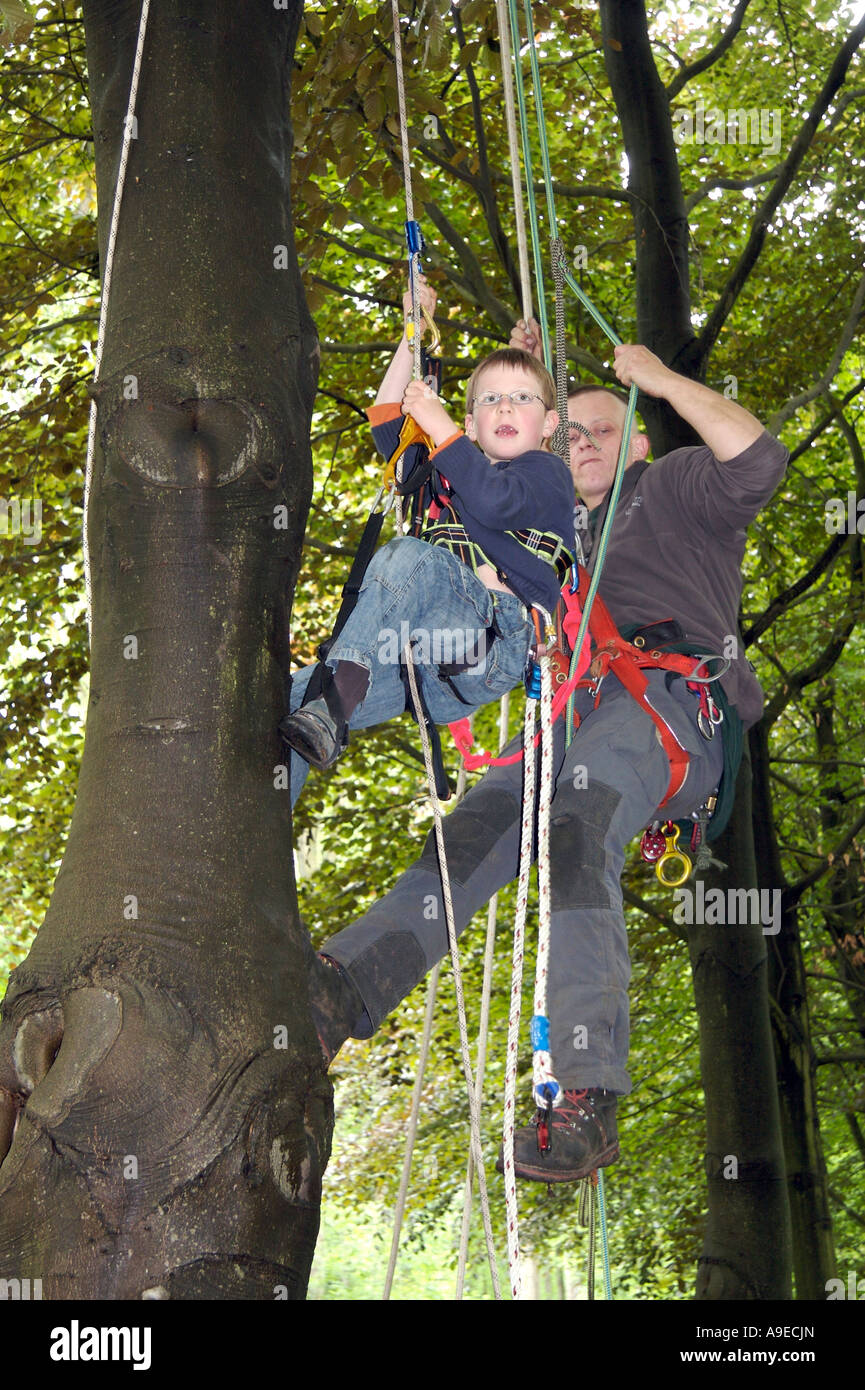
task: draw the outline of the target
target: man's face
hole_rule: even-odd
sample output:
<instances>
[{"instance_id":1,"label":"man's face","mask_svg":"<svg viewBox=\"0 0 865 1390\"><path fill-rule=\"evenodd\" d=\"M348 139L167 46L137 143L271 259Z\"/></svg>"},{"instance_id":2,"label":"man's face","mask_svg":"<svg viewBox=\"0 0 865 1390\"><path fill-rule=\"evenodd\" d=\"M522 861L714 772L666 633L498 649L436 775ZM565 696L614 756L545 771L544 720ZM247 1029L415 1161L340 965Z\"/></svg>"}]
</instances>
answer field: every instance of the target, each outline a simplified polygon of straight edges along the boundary
<instances>
[{"instance_id":1,"label":"man's face","mask_svg":"<svg viewBox=\"0 0 865 1390\"><path fill-rule=\"evenodd\" d=\"M569 430L570 469L577 494L590 506L596 505L608 491L614 478L626 416L626 405L610 395L599 391L583 393L569 400L569 419L578 421L592 433L593 441L576 429ZM646 456L649 447L646 436L632 431L626 465Z\"/></svg>"},{"instance_id":2,"label":"man's face","mask_svg":"<svg viewBox=\"0 0 865 1390\"><path fill-rule=\"evenodd\" d=\"M481 371L476 383L472 412L465 417L465 428L468 438L474 441L492 461L509 460L527 451L538 449L553 432L558 422L557 411L547 409L540 398L541 388L536 379L524 370L503 365L493 365ZM533 398L524 404L512 402L505 393L523 392ZM500 400L495 404L481 404L481 398L487 393L500 393Z\"/></svg>"}]
</instances>

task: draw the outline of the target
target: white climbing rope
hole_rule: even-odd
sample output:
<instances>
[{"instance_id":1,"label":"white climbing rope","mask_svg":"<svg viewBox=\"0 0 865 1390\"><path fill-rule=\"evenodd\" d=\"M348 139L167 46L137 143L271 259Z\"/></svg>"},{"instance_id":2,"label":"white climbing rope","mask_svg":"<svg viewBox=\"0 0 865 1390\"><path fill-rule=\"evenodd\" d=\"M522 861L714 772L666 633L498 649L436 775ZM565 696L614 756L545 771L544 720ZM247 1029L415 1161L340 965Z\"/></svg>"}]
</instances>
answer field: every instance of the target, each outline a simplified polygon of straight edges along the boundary
<instances>
[{"instance_id":1,"label":"white climbing rope","mask_svg":"<svg viewBox=\"0 0 865 1390\"><path fill-rule=\"evenodd\" d=\"M414 709L417 718L435 823L435 834L453 973L458 1016L461 1052L469 1112L471 1150L478 1180L479 1196L491 1276L495 1299L501 1298L495 1248L493 1239L485 1170L482 1151L479 1113L470 1056L462 976L444 841L442 807L437 794L429 738L421 705L411 647L408 641L403 649Z\"/></svg>"},{"instance_id":2,"label":"white climbing rope","mask_svg":"<svg viewBox=\"0 0 865 1390\"><path fill-rule=\"evenodd\" d=\"M496 1297L500 1297L481 1149L480 1112L487 1043L497 896L489 904L476 1079L472 1078L462 982L442 827L442 810L437 796L427 733L420 705L411 650L407 644L405 652L410 689L420 731L434 815L443 896L454 975L462 1055L468 1095L471 1137L466 1179L457 1278L457 1298L463 1297L474 1169L477 1174L491 1274ZM509 1263L512 1297L522 1298L516 1189L513 1158L515 1098L526 915L533 845L535 765L534 725L537 700L527 699L525 730L525 776L517 914L515 928L505 1093L504 1158ZM549 871L549 818L552 795L552 760L551 677L548 657L541 658L541 804L539 810L539 885L540 911L538 965L535 987L535 1012L545 1011L550 928ZM512 174L523 317L527 325L532 313L531 284L511 62L510 28L505 0L496 0L508 139ZM396 1258L432 1024L432 1016L439 969L429 988L420 1063L416 1081L385 1294L389 1295ZM414 222L411 168L398 0L392 0L394 47L407 224ZM421 378L419 251L408 251L413 313L413 380ZM500 746L506 741L507 708L503 699L500 714ZM541 1074L552 1080L552 1063L548 1060ZM397 498L397 527L402 531L402 509Z\"/></svg>"},{"instance_id":3,"label":"white climbing rope","mask_svg":"<svg viewBox=\"0 0 865 1390\"><path fill-rule=\"evenodd\" d=\"M398 1255L401 1232L411 1174L418 1124L420 1106L430 1046L436 999L442 961L438 961L431 973L428 981L425 1013L419 1058L406 1134L406 1145L394 1216L394 1222L389 1259L383 1294L383 1301L390 1299Z\"/></svg>"},{"instance_id":4,"label":"white climbing rope","mask_svg":"<svg viewBox=\"0 0 865 1390\"><path fill-rule=\"evenodd\" d=\"M532 315L531 275L529 264L529 252L520 171L520 145L517 127L513 77L511 66L512 54L507 0L496 0L498 31L510 163L511 167L523 319L527 325Z\"/></svg>"},{"instance_id":5,"label":"white climbing rope","mask_svg":"<svg viewBox=\"0 0 865 1390\"><path fill-rule=\"evenodd\" d=\"M403 171L404 192L407 224L414 223L414 217L411 166L411 155L408 136L408 126L398 0L392 0L392 8L395 62ZM409 254L409 275L412 297L413 334L412 339L413 380L419 380L422 374L421 363L421 336L420 327L421 311L418 280L420 252Z\"/></svg>"},{"instance_id":6,"label":"white climbing rope","mask_svg":"<svg viewBox=\"0 0 865 1390\"><path fill-rule=\"evenodd\" d=\"M420 1106L430 1049L433 1022L442 962L438 961L428 978L425 1012L418 1062L406 1135L406 1145L400 1182L395 1209L391 1246L383 1296L385 1301L390 1298L398 1255L401 1232L411 1174L418 1124ZM461 766L458 773L454 805L458 804L464 794L467 781L466 769Z\"/></svg>"},{"instance_id":7,"label":"white climbing rope","mask_svg":"<svg viewBox=\"0 0 865 1390\"><path fill-rule=\"evenodd\" d=\"M512 1297L516 1300L522 1299L521 1263L518 1226L518 1212L514 1158L515 1107L522 991L525 928L533 852L534 811L536 772L534 731L537 700L526 698L523 738L524 754L524 778L519 869L513 943L511 987L505 1077L503 1128L503 1163L505 1192L508 1260Z\"/></svg>"},{"instance_id":8,"label":"white climbing rope","mask_svg":"<svg viewBox=\"0 0 865 1390\"><path fill-rule=\"evenodd\" d=\"M541 661L541 770L538 818L538 880L539 914L538 942L534 998L534 1018L546 1021L548 1030L548 982L551 924L549 832L552 795L553 735L552 730L552 685L549 659L545 656ZM554 1106L560 1103L562 1092L555 1078L549 1047L535 1047L533 1054L533 1093L536 1104L544 1109L551 1092Z\"/></svg>"},{"instance_id":9,"label":"white climbing rope","mask_svg":"<svg viewBox=\"0 0 865 1390\"><path fill-rule=\"evenodd\" d=\"M436 793L428 736L420 706L411 648L407 645L405 653L410 688L419 726L436 827L436 839L456 994L462 1055L468 1094L471 1138L468 1185L470 1204L471 1167L476 1168L493 1287L496 1298L501 1298L493 1240L480 1135L480 1076L485 1048L479 1043L479 1069L477 1087L473 1078L469 1053L463 989L442 826L442 809ZM428 991L427 1012L412 1111L385 1294L387 1298L391 1289L417 1125L417 1116L428 1052L439 967ZM392 0L394 49L407 225L414 223L410 152L398 0ZM419 288L420 250L409 250L409 277L412 295L412 379L419 380L422 375L421 332L421 309ZM395 511L398 532L404 528L401 502L397 496ZM460 1289L464 1270L464 1258L457 1278ZM488 1026L488 996L485 1021L482 1017L482 1029ZM461 769L460 782L465 785L465 774ZM491 909L494 934L495 909Z\"/></svg>"},{"instance_id":10,"label":"white climbing rope","mask_svg":"<svg viewBox=\"0 0 865 1390\"><path fill-rule=\"evenodd\" d=\"M97 340L94 363L94 384L98 381L104 345L109 297L119 217L134 122L139 78L150 4L150 0L143 0L126 115L105 260ZM88 640L92 629L92 607L88 516L96 433L97 405L94 397L91 401L85 471L82 535Z\"/></svg>"},{"instance_id":11,"label":"white climbing rope","mask_svg":"<svg viewBox=\"0 0 865 1390\"><path fill-rule=\"evenodd\" d=\"M479 1114L482 1108L484 1076L487 1052L497 916L498 895L494 894L488 904L480 1019L478 1033L476 1064L476 1095ZM468 1154L455 1296L458 1301L463 1297L471 1217L474 1171L472 1155ZM510 699L508 692L501 697L499 708L499 753L507 743ZM464 776L464 770L461 766L460 776Z\"/></svg>"}]
</instances>

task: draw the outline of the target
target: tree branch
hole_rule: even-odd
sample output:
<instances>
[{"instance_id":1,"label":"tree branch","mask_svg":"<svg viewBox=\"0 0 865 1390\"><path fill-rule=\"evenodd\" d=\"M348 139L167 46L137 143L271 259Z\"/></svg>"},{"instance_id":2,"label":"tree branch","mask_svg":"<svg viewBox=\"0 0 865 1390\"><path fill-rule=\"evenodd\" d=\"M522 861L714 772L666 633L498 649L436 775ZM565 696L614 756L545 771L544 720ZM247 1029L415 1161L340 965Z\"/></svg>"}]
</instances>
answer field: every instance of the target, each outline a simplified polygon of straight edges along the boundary
<instances>
[{"instance_id":1,"label":"tree branch","mask_svg":"<svg viewBox=\"0 0 865 1390\"><path fill-rule=\"evenodd\" d=\"M855 989L865 991L865 986L855 981L842 979L837 976L827 974L823 972L812 970L808 970L804 973L809 977L833 984L842 989Z\"/></svg>"},{"instance_id":2,"label":"tree branch","mask_svg":"<svg viewBox=\"0 0 865 1390\"><path fill-rule=\"evenodd\" d=\"M828 389L844 355L855 338L865 302L865 271L858 283L851 308L829 363L823 374L805 391L790 399L771 419L767 427L770 433L777 435L785 422L801 408L817 396Z\"/></svg>"},{"instance_id":3,"label":"tree branch","mask_svg":"<svg viewBox=\"0 0 865 1390\"><path fill-rule=\"evenodd\" d=\"M505 274L512 287L516 300L520 299L521 293L519 271L511 251L510 245L501 223L494 185L491 173L481 97L473 66L470 61L464 68L469 86L480 176L478 190L490 234ZM454 6L452 10L460 50L465 49L466 41L459 8Z\"/></svg>"},{"instance_id":4,"label":"tree branch","mask_svg":"<svg viewBox=\"0 0 865 1390\"><path fill-rule=\"evenodd\" d=\"M857 539L840 533L835 535L809 570L774 598L764 612L743 634L745 646L750 645L761 637L779 617L792 607L795 603L832 565L844 548Z\"/></svg>"},{"instance_id":5,"label":"tree branch","mask_svg":"<svg viewBox=\"0 0 865 1390\"><path fill-rule=\"evenodd\" d=\"M708 356L759 256L767 231L777 209L790 186L812 142L817 129L832 99L842 84L853 56L865 36L865 17L850 33L841 48L820 91L796 136L776 182L767 197L755 213L747 243L699 337L700 354L703 359Z\"/></svg>"},{"instance_id":6,"label":"tree branch","mask_svg":"<svg viewBox=\"0 0 865 1390\"><path fill-rule=\"evenodd\" d=\"M555 193L572 200L579 200L590 197L601 198L634 204L638 201L637 196L630 190L611 185L591 184L584 184L572 185L553 181L552 187ZM534 181L533 186L536 193L545 194L545 185L540 181ZM506 175L499 175L499 180L504 181Z\"/></svg>"},{"instance_id":7,"label":"tree branch","mask_svg":"<svg viewBox=\"0 0 865 1390\"><path fill-rule=\"evenodd\" d=\"M829 427L839 413L839 407L834 407L829 413L820 419L806 438L790 452L790 460L791 464L807 451L825 429ZM845 395L840 398L839 405L841 409L865 389L865 378L861 378Z\"/></svg>"},{"instance_id":8,"label":"tree branch","mask_svg":"<svg viewBox=\"0 0 865 1390\"><path fill-rule=\"evenodd\" d=\"M675 935L679 935L681 939L685 939L685 932L675 932L675 926L668 916L664 916L651 902L622 885L622 892L623 900L630 906L636 908L668 930L673 930Z\"/></svg>"},{"instance_id":9,"label":"tree branch","mask_svg":"<svg viewBox=\"0 0 865 1390\"><path fill-rule=\"evenodd\" d=\"M845 1113L851 1133L860 1153L865 1160L865 1137L862 1132L857 1119L853 1111L848 1109Z\"/></svg>"},{"instance_id":10,"label":"tree branch","mask_svg":"<svg viewBox=\"0 0 865 1390\"><path fill-rule=\"evenodd\" d=\"M865 1219L857 1212L847 1204L840 1193L835 1189L830 1186L828 1190L831 1197L836 1204L846 1212L849 1217L860 1225L865 1227Z\"/></svg>"},{"instance_id":11,"label":"tree branch","mask_svg":"<svg viewBox=\"0 0 865 1390\"><path fill-rule=\"evenodd\" d=\"M778 165L766 172L750 175L740 178L732 178L722 177L707 179L685 198L685 208L689 214L710 192L717 188L728 190L740 190L766 183L777 177L782 166Z\"/></svg>"},{"instance_id":12,"label":"tree branch","mask_svg":"<svg viewBox=\"0 0 865 1390\"><path fill-rule=\"evenodd\" d=\"M774 723L793 698L809 685L813 684L832 669L843 653L847 643L862 615L860 611L856 611L833 635L820 654L810 665L802 668L797 672L788 673L781 691L768 705L764 716L769 726Z\"/></svg>"},{"instance_id":13,"label":"tree branch","mask_svg":"<svg viewBox=\"0 0 865 1390\"><path fill-rule=\"evenodd\" d=\"M838 104L828 125L828 131L831 133L839 122L846 108L854 102L865 96L865 88L855 88L850 90Z\"/></svg>"},{"instance_id":14,"label":"tree branch","mask_svg":"<svg viewBox=\"0 0 865 1390\"><path fill-rule=\"evenodd\" d=\"M865 812L863 812L841 838L831 852L823 857L817 867L791 885L784 893L785 907L795 905L807 889L820 880L824 875L844 853L865 824Z\"/></svg>"},{"instance_id":15,"label":"tree branch","mask_svg":"<svg viewBox=\"0 0 865 1390\"><path fill-rule=\"evenodd\" d=\"M499 299L490 289L486 281L479 259L466 240L461 236L445 214L435 202L426 202L423 207L430 219L455 252L464 273L462 288L490 317L502 330L509 333L513 320L513 310Z\"/></svg>"},{"instance_id":16,"label":"tree branch","mask_svg":"<svg viewBox=\"0 0 865 1390\"><path fill-rule=\"evenodd\" d=\"M684 67L672 80L666 89L671 101L691 79L715 64L731 46L739 31L751 0L740 0L728 26L721 38L703 57Z\"/></svg>"}]
</instances>

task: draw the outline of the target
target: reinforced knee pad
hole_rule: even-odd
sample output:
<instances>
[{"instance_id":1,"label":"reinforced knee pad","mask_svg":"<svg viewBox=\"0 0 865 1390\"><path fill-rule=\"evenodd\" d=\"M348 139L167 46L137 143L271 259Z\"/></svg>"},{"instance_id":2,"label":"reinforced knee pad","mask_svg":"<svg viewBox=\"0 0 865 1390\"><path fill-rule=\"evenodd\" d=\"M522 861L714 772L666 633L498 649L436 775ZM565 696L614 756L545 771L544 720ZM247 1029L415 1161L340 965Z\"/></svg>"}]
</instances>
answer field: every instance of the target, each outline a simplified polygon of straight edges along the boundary
<instances>
[{"instance_id":1,"label":"reinforced knee pad","mask_svg":"<svg viewBox=\"0 0 865 1390\"><path fill-rule=\"evenodd\" d=\"M427 963L423 949L414 934L409 931L391 931L384 934L352 960L348 969L361 995L374 1031L382 1021L411 991L423 978L427 971Z\"/></svg>"},{"instance_id":2,"label":"reinforced knee pad","mask_svg":"<svg viewBox=\"0 0 865 1390\"><path fill-rule=\"evenodd\" d=\"M464 886L504 834L520 819L521 810L519 800L509 792L499 789L484 790L482 784L466 802L443 820L443 831L449 874L452 880ZM428 835L419 864L430 872L438 873L438 859L434 829Z\"/></svg>"},{"instance_id":3,"label":"reinforced knee pad","mask_svg":"<svg viewBox=\"0 0 865 1390\"><path fill-rule=\"evenodd\" d=\"M609 908L611 904L609 890L605 881L606 855L605 840L622 795L613 789L597 782L591 782L585 788L562 787L561 779L552 810L550 834L551 885L551 907L553 912L581 908Z\"/></svg>"}]
</instances>

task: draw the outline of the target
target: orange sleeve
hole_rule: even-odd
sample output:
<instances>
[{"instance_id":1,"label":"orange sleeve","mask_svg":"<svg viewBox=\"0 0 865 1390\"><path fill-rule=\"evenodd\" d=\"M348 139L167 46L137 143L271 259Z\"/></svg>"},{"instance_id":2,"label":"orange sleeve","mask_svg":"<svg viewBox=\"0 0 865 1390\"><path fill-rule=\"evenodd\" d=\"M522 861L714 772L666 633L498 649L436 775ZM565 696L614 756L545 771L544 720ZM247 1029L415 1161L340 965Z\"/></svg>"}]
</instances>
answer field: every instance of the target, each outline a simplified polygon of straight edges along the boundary
<instances>
[{"instance_id":1,"label":"orange sleeve","mask_svg":"<svg viewBox=\"0 0 865 1390\"><path fill-rule=\"evenodd\" d=\"M396 403L381 403L372 405L366 409L367 418L373 427L401 417L401 403Z\"/></svg>"},{"instance_id":2,"label":"orange sleeve","mask_svg":"<svg viewBox=\"0 0 865 1390\"><path fill-rule=\"evenodd\" d=\"M439 445L429 453L429 458L432 459L451 444L464 435L463 429L458 429Z\"/></svg>"}]
</instances>

